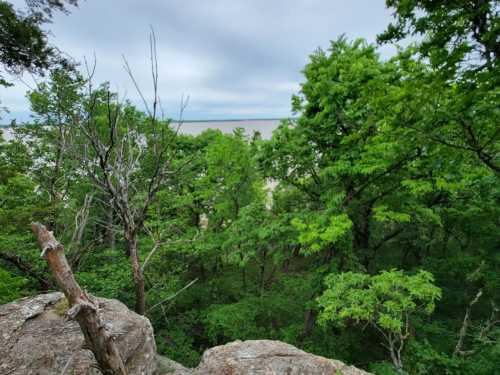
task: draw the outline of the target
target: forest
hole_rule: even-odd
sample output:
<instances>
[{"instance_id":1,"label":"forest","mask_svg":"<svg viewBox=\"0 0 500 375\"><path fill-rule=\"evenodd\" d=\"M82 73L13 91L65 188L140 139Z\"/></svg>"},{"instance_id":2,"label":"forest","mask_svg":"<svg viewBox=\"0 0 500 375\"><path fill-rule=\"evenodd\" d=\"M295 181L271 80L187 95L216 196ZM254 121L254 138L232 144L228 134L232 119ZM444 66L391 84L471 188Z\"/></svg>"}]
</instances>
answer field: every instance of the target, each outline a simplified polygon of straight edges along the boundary
<instances>
[{"instance_id":1,"label":"forest","mask_svg":"<svg viewBox=\"0 0 500 375\"><path fill-rule=\"evenodd\" d=\"M500 141L500 3L496 0L470 1L385 0L395 17L375 44L343 36L333 40L329 48L310 54L299 92L290 99L294 117L282 121L269 140L237 130L232 135L209 129L196 136L181 134L182 123L162 117L158 91L142 110L112 90L112 83L94 81L92 60L73 65L56 57L57 53L36 30L55 4L64 7L64 1L47 2L37 18L23 19L8 2L0 1L2 35L0 61L8 71L45 71L44 78L27 95L34 115L33 121L11 125L15 136L9 141L0 138L0 304L58 288L32 236L30 222L43 222L65 246L67 257L80 285L94 295L117 299L152 321L159 353L188 366L196 366L204 349L239 339L277 339L318 355L339 359L379 375L402 374L500 374L500 207L499 203ZM20 21L27 38L9 43L6 34ZM163 69L156 60L154 34L151 38L153 84ZM381 46L400 45L394 58L381 58ZM12 47L14 43L26 43L27 55ZM0 84L8 91L9 75L3 75Z\"/></svg>"}]
</instances>

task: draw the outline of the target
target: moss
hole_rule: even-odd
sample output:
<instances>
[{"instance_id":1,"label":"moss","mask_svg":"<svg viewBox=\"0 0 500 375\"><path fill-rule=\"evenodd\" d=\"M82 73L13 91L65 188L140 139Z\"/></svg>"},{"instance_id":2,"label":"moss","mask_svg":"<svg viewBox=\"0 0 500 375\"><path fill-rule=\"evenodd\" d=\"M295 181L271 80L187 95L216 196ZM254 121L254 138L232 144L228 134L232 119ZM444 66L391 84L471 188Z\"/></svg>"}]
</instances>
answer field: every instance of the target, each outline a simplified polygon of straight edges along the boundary
<instances>
[{"instance_id":1,"label":"moss","mask_svg":"<svg viewBox=\"0 0 500 375\"><path fill-rule=\"evenodd\" d=\"M69 303L65 296L61 299L55 304L54 309L56 313L60 316L64 316L69 308Z\"/></svg>"}]
</instances>

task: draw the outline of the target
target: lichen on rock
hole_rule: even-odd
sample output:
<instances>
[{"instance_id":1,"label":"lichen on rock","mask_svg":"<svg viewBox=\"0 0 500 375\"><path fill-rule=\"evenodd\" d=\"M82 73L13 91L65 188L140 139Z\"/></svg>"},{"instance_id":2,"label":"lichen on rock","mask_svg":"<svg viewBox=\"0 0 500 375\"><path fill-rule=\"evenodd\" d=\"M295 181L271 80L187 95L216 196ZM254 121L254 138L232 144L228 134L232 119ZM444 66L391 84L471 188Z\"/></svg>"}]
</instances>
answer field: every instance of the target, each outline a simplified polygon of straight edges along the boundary
<instances>
[{"instance_id":1,"label":"lichen on rock","mask_svg":"<svg viewBox=\"0 0 500 375\"><path fill-rule=\"evenodd\" d=\"M0 374L19 375L46 375L61 374L66 366L66 374L82 375L101 374L92 366L95 362L91 351L83 349L84 339L78 324L73 321L67 321L64 317L64 297L62 293L51 293L23 299L0 306ZM114 335L130 375L153 375L155 364L154 358L156 351L152 327L148 319L133 312L117 300L99 299L101 314L104 323Z\"/></svg>"}]
</instances>

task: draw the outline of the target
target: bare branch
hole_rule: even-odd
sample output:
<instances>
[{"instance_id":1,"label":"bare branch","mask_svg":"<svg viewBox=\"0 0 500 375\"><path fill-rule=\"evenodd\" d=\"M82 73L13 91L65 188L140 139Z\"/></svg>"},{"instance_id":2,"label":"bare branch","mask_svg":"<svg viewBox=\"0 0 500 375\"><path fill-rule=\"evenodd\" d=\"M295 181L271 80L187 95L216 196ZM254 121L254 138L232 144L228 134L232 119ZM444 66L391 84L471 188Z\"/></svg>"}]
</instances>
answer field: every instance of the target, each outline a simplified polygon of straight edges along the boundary
<instances>
[{"instance_id":1,"label":"bare branch","mask_svg":"<svg viewBox=\"0 0 500 375\"><path fill-rule=\"evenodd\" d=\"M480 288L473 300L469 304L466 310L462 325L459 333L459 337L452 356L464 355L464 351L462 350L464 342L470 322L470 315L472 308L479 300L483 293Z\"/></svg>"},{"instance_id":2,"label":"bare branch","mask_svg":"<svg viewBox=\"0 0 500 375\"><path fill-rule=\"evenodd\" d=\"M188 283L188 284L178 291L160 302L151 307L148 311L149 312L153 310L157 307L173 299L185 290L189 288L191 286L198 281L198 278L197 278Z\"/></svg>"}]
</instances>

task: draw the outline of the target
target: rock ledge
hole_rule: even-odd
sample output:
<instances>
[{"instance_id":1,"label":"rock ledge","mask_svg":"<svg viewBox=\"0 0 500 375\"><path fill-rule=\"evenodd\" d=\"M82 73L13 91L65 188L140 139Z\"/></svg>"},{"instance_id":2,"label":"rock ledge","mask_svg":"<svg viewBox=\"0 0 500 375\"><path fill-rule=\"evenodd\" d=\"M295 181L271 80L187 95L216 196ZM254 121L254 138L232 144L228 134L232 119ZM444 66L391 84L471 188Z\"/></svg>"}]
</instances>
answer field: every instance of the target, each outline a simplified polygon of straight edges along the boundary
<instances>
[{"instance_id":1,"label":"rock ledge","mask_svg":"<svg viewBox=\"0 0 500 375\"><path fill-rule=\"evenodd\" d=\"M102 319L110 331L115 335L118 346L130 375L306 375L371 375L366 372L338 361L325 358L307 353L283 342L266 340L237 341L209 349L203 355L201 362L196 369L188 369L175 362L157 355L152 328L148 319L138 315L118 301L99 298L99 302ZM101 372L92 367L93 355L89 350L82 349L84 339L77 322L67 321L63 317L68 305L62 293L50 293L20 300L0 306L0 375L52 375L57 374L72 375L97 375Z\"/></svg>"},{"instance_id":2,"label":"rock ledge","mask_svg":"<svg viewBox=\"0 0 500 375\"><path fill-rule=\"evenodd\" d=\"M19 375L47 375L62 374L66 365L65 374L86 375L102 374L92 367L93 355L89 350L82 349L84 339L77 322L67 321L63 317L67 304L62 293L51 293L23 299L0 306L0 374ZM125 305L118 301L99 298L100 309L104 323L115 336L130 375L150 375L154 372L156 350L152 328L149 320L129 310Z\"/></svg>"},{"instance_id":3,"label":"rock ledge","mask_svg":"<svg viewBox=\"0 0 500 375\"><path fill-rule=\"evenodd\" d=\"M352 366L347 365L340 361L328 359L307 353L291 345L279 341L263 340L251 340L247 341L236 341L222 346L218 346L207 350L203 355L200 365L196 369L190 370L181 368L169 373L175 375L369 375L371 374Z\"/></svg>"}]
</instances>

